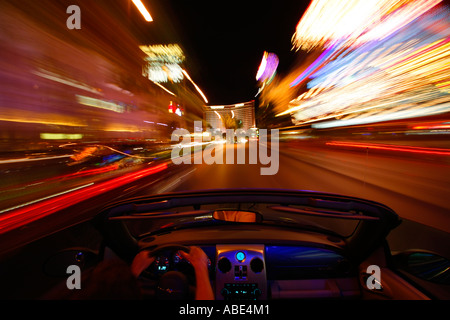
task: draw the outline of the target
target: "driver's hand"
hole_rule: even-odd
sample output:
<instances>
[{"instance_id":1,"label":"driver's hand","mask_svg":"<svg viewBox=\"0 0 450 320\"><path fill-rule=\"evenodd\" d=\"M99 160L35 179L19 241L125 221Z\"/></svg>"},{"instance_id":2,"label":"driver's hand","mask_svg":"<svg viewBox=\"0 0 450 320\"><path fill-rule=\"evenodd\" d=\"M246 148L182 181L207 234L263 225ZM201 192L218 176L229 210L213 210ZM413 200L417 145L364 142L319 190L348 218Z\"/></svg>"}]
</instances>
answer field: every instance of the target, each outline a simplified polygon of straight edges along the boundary
<instances>
[{"instance_id":1,"label":"driver's hand","mask_svg":"<svg viewBox=\"0 0 450 320\"><path fill-rule=\"evenodd\" d=\"M155 259L154 257L150 257L149 255L149 251L145 250L143 250L136 255L131 265L131 271L135 278L138 278L142 272L152 264Z\"/></svg>"},{"instance_id":2,"label":"driver's hand","mask_svg":"<svg viewBox=\"0 0 450 320\"><path fill-rule=\"evenodd\" d=\"M196 282L196 300L214 300L214 295L210 281L209 277L208 268L208 258L204 251L200 248L195 246L191 246L189 254L180 250L180 255L188 261L189 261L194 268L195 272Z\"/></svg>"},{"instance_id":3,"label":"driver's hand","mask_svg":"<svg viewBox=\"0 0 450 320\"><path fill-rule=\"evenodd\" d=\"M189 251L191 252L187 253L181 250L180 249L179 254L189 262L190 262L194 269L203 269L205 266L207 269L208 263L208 258L204 251L200 248L195 246L191 246Z\"/></svg>"}]
</instances>

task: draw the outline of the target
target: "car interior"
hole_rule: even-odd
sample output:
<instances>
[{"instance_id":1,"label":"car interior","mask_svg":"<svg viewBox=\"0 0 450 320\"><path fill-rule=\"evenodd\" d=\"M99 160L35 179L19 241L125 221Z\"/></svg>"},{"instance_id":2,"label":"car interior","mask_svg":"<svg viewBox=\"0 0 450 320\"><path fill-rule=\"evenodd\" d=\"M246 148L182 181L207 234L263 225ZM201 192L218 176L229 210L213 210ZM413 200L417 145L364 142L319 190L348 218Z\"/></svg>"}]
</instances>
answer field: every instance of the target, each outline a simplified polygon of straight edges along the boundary
<instances>
[{"instance_id":1,"label":"car interior","mask_svg":"<svg viewBox=\"0 0 450 320\"><path fill-rule=\"evenodd\" d=\"M393 256L385 239L388 232L402 222L397 215L387 207L371 202L340 196L302 191L246 190L223 190L203 192L185 192L141 198L119 202L107 207L91 223L101 234L101 248L95 252L78 248L66 248L64 264L57 256L49 263L56 269L75 263L87 269L100 261L123 261L130 264L137 252L146 251L155 259L138 278L144 299L195 299L195 269L180 255L180 251L189 252L191 246L200 247L208 257L209 278L216 300L339 299L426 300L431 298L427 291L410 281L400 269L404 269L412 255ZM310 214L317 221L331 217L335 220L353 221L357 228L344 236L304 219L300 225L287 216L270 217L281 211L298 217L304 214L308 219ZM435 259L421 260L419 264L428 266L428 271L438 265L446 265Z\"/></svg>"}]
</instances>

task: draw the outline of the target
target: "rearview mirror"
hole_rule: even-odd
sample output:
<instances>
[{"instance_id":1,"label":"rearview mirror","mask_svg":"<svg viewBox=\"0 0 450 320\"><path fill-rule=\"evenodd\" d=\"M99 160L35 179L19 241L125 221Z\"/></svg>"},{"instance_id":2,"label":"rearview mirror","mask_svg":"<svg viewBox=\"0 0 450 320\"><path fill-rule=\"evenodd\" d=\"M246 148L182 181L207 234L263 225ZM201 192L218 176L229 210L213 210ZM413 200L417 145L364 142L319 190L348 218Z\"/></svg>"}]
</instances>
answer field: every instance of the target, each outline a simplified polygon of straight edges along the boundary
<instances>
[{"instance_id":1,"label":"rearview mirror","mask_svg":"<svg viewBox=\"0 0 450 320\"><path fill-rule=\"evenodd\" d=\"M241 222L251 223L256 222L260 222L262 221L262 217L259 213L248 211L226 210L217 210L219 211L214 211L213 216L214 219L222 221Z\"/></svg>"}]
</instances>

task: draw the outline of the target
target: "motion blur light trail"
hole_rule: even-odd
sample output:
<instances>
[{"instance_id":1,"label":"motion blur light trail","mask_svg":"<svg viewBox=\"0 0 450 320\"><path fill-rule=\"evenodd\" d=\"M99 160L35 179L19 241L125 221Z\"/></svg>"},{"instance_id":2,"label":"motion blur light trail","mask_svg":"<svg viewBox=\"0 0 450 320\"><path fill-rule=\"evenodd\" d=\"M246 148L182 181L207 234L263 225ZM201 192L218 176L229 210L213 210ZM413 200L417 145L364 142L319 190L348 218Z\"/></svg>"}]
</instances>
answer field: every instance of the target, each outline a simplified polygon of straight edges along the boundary
<instances>
[{"instance_id":1,"label":"motion blur light trail","mask_svg":"<svg viewBox=\"0 0 450 320\"><path fill-rule=\"evenodd\" d=\"M382 40L393 32L405 26L441 2L441 0L418 0L414 1L406 0L342 0L335 1L320 0L314 0L311 4L298 24L294 35L293 36L294 46L298 49L311 50L320 46L329 47L333 41L345 41L347 45L358 45L362 43L377 40Z\"/></svg>"},{"instance_id":2,"label":"motion blur light trail","mask_svg":"<svg viewBox=\"0 0 450 320\"><path fill-rule=\"evenodd\" d=\"M25 188L28 186L32 186L40 184L55 182L60 182L66 180L96 175L100 174L105 173L119 169L119 167L117 164L113 164L107 166L93 169L89 169L76 172L68 174L58 176L54 176L50 178L40 180L20 185L9 186L0 188L0 192L7 191L11 191ZM12 210L13 209L7 209L5 210L0 210L0 214L1 213Z\"/></svg>"},{"instance_id":3,"label":"motion blur light trail","mask_svg":"<svg viewBox=\"0 0 450 320\"><path fill-rule=\"evenodd\" d=\"M439 155L450 156L450 149L432 148L416 147L410 146L406 146L383 144L370 144L366 143L346 142L341 142L334 141L330 142L327 142L326 145L346 147L350 147L368 149L376 149L393 151L406 152L418 153L423 154L428 154Z\"/></svg>"},{"instance_id":4,"label":"motion blur light trail","mask_svg":"<svg viewBox=\"0 0 450 320\"><path fill-rule=\"evenodd\" d=\"M312 126L318 129L381 122L396 119L404 119L442 114L450 112L450 83L449 79L450 61L450 31L449 9L436 0L406 1L383 0L379 1L313 1L300 21L293 37L294 49L321 52L318 58L312 63L291 82L291 88L306 84L306 90L290 101L287 109L278 113L277 116L291 114L293 123L299 125L321 121L323 122Z\"/></svg>"},{"instance_id":5,"label":"motion blur light trail","mask_svg":"<svg viewBox=\"0 0 450 320\"><path fill-rule=\"evenodd\" d=\"M68 4L64 1L42 0L38 2L31 0L0 0L0 152L27 152L31 150L42 150L54 143L98 141L104 143L133 140L169 142L171 127L187 127L191 119L202 115L202 102L198 86L183 75L181 66L174 62L184 63L184 57L180 46L176 44L164 45L142 45L153 40L140 40L142 23L146 21L131 21L137 12L132 6L131 1L82 1L81 30L69 30L66 24ZM181 81L167 84L167 88L144 75L151 53L157 59L173 59L174 61L162 60L161 65L172 63L179 68L170 72L170 79L175 80L175 71ZM175 114L167 111L171 100L185 112ZM183 64L186 75L191 68ZM162 74L168 76L160 67Z\"/></svg>"},{"instance_id":6,"label":"motion blur light trail","mask_svg":"<svg viewBox=\"0 0 450 320\"><path fill-rule=\"evenodd\" d=\"M90 184L70 190L66 193L60 193L51 198L47 197L43 199L35 201L31 205L19 208L10 212L0 215L0 234L16 228L20 227L37 220L80 202L99 195L129 183L133 182L146 176L160 172L168 168L167 163L162 163L149 168L134 172L120 177L96 184Z\"/></svg>"},{"instance_id":7,"label":"motion blur light trail","mask_svg":"<svg viewBox=\"0 0 450 320\"><path fill-rule=\"evenodd\" d=\"M141 1L142 0L132 0L133 2L141 13L146 21L150 22L154 20L153 19L145 6Z\"/></svg>"},{"instance_id":8,"label":"motion blur light trail","mask_svg":"<svg viewBox=\"0 0 450 320\"><path fill-rule=\"evenodd\" d=\"M13 163L26 162L35 161L39 161L53 159L64 158L68 158L72 156L73 155L62 155L60 156L51 156L47 157L29 158L20 158L12 159L0 160L0 164Z\"/></svg>"}]
</instances>

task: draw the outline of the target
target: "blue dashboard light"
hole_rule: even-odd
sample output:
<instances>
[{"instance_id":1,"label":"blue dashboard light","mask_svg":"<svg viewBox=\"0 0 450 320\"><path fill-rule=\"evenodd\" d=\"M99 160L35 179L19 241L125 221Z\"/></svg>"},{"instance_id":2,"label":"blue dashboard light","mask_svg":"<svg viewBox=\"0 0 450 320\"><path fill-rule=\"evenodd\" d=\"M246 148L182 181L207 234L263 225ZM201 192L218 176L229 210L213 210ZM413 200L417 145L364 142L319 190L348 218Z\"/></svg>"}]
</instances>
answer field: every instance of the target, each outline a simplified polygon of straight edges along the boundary
<instances>
[{"instance_id":1,"label":"blue dashboard light","mask_svg":"<svg viewBox=\"0 0 450 320\"><path fill-rule=\"evenodd\" d=\"M245 254L241 251L240 251L236 253L236 259L240 262L242 262L245 258Z\"/></svg>"}]
</instances>

